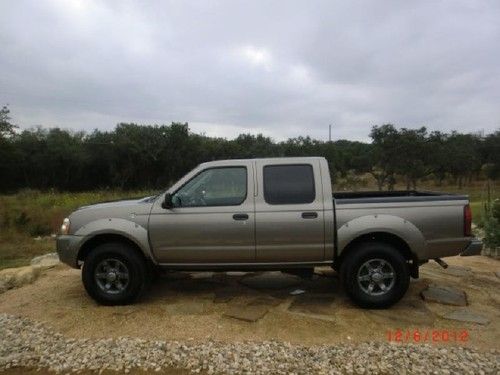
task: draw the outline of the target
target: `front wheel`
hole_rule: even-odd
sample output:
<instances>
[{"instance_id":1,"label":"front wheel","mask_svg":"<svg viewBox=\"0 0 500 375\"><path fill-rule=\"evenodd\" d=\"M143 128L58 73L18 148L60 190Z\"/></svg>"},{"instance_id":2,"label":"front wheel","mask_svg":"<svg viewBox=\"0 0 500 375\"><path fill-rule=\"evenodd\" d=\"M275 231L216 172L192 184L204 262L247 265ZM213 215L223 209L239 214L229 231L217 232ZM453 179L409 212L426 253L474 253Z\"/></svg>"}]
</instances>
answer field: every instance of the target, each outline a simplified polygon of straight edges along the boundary
<instances>
[{"instance_id":1,"label":"front wheel","mask_svg":"<svg viewBox=\"0 0 500 375\"><path fill-rule=\"evenodd\" d=\"M87 293L100 304L109 305L122 305L131 303L140 295L145 288L147 281L147 267L145 261L133 248L126 244L118 243L105 243L94 248L84 261L82 273L82 280Z\"/></svg>"},{"instance_id":2,"label":"front wheel","mask_svg":"<svg viewBox=\"0 0 500 375\"><path fill-rule=\"evenodd\" d=\"M360 244L348 254L346 259L341 266L341 270L340 276L347 293L354 302L361 307L366 308L385 308L392 305L401 299L409 287L410 277L409 268L405 259L397 249L388 244L375 242Z\"/></svg>"}]
</instances>

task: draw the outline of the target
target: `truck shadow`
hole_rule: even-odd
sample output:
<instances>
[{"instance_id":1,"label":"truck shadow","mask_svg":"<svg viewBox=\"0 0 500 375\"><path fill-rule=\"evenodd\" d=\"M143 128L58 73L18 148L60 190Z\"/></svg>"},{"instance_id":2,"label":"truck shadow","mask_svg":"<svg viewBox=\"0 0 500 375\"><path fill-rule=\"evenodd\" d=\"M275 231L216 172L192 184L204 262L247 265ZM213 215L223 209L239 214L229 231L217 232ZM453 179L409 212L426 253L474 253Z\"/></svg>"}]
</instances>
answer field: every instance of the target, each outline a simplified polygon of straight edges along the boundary
<instances>
[{"instance_id":1,"label":"truck shadow","mask_svg":"<svg viewBox=\"0 0 500 375\"><path fill-rule=\"evenodd\" d=\"M270 305L275 306L281 301L298 299L303 300L307 299L305 296L322 298L329 301L335 300L344 304L351 305L342 288L335 272L317 272L309 278L303 278L286 273L272 272L169 272L159 277L141 301L145 303L161 300L167 303L188 299L209 299L216 303L231 303L235 301L246 301L250 303L256 299L261 298L263 303L267 301ZM315 299L311 298L311 303Z\"/></svg>"}]
</instances>

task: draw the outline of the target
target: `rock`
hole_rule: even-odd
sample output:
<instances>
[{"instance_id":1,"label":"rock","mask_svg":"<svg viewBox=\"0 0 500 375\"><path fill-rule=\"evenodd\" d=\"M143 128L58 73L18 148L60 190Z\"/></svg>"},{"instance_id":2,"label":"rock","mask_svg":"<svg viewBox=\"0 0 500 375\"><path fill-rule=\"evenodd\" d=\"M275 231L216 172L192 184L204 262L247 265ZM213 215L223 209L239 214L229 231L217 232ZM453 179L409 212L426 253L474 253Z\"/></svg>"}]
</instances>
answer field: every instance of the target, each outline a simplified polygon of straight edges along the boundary
<instances>
[{"instance_id":1,"label":"rock","mask_svg":"<svg viewBox=\"0 0 500 375\"><path fill-rule=\"evenodd\" d=\"M289 308L289 311L293 312L297 312L307 314L328 315L332 315L334 311L332 309L333 299L332 295L314 294L303 294L295 297L292 303Z\"/></svg>"},{"instance_id":2,"label":"rock","mask_svg":"<svg viewBox=\"0 0 500 375\"><path fill-rule=\"evenodd\" d=\"M462 310L457 310L450 313L444 315L443 318L451 320L455 320L470 323L474 323L482 325L486 325L490 323L489 319L481 315L477 314L473 312L468 309L460 309Z\"/></svg>"},{"instance_id":3,"label":"rock","mask_svg":"<svg viewBox=\"0 0 500 375\"><path fill-rule=\"evenodd\" d=\"M255 322L262 318L269 310L271 306L261 305L234 305L229 307L229 309L224 313L224 317L225 316L245 321L250 322Z\"/></svg>"},{"instance_id":4,"label":"rock","mask_svg":"<svg viewBox=\"0 0 500 375\"><path fill-rule=\"evenodd\" d=\"M500 271L496 271L495 274L499 279L500 277Z\"/></svg>"},{"instance_id":5,"label":"rock","mask_svg":"<svg viewBox=\"0 0 500 375\"><path fill-rule=\"evenodd\" d=\"M265 273L258 275L247 277L240 280L240 283L251 288L258 289L266 289L275 290L288 288L293 287L299 285L303 282L299 277L279 272L265 272Z\"/></svg>"},{"instance_id":6,"label":"rock","mask_svg":"<svg viewBox=\"0 0 500 375\"><path fill-rule=\"evenodd\" d=\"M426 301L439 303L448 305L463 306L467 306L467 296L465 292L461 290L457 289L453 287L436 285L433 284L423 291L421 293L422 298Z\"/></svg>"},{"instance_id":7,"label":"rock","mask_svg":"<svg viewBox=\"0 0 500 375\"><path fill-rule=\"evenodd\" d=\"M16 274L14 287L20 287L26 284L29 284L35 281L38 277L40 273L40 269L37 267L28 266L26 267L21 267L21 268Z\"/></svg>"},{"instance_id":8,"label":"rock","mask_svg":"<svg viewBox=\"0 0 500 375\"><path fill-rule=\"evenodd\" d=\"M60 263L59 257L58 257L57 253L49 253L44 255L35 257L31 260L31 266L35 266L40 267L44 269L52 268L53 267Z\"/></svg>"},{"instance_id":9,"label":"rock","mask_svg":"<svg viewBox=\"0 0 500 375\"><path fill-rule=\"evenodd\" d=\"M5 281L0 280L0 294L4 292L8 289L6 284Z\"/></svg>"},{"instance_id":10,"label":"rock","mask_svg":"<svg viewBox=\"0 0 500 375\"><path fill-rule=\"evenodd\" d=\"M40 269L37 267L27 266L22 267L5 269L0 271L0 281L4 286L4 288L9 289L20 287L26 284L31 283L37 279L40 273Z\"/></svg>"}]
</instances>

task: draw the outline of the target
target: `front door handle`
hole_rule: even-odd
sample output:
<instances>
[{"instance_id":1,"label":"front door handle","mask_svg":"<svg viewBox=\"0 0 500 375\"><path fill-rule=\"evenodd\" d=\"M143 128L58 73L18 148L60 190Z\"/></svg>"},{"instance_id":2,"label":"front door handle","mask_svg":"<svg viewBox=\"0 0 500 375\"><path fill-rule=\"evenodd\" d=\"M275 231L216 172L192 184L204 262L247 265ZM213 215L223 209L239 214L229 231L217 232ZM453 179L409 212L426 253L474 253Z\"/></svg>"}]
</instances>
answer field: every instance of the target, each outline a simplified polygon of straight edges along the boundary
<instances>
[{"instance_id":1,"label":"front door handle","mask_svg":"<svg viewBox=\"0 0 500 375\"><path fill-rule=\"evenodd\" d=\"M234 220L247 220L249 218L248 214L234 214L233 217Z\"/></svg>"},{"instance_id":2,"label":"front door handle","mask_svg":"<svg viewBox=\"0 0 500 375\"><path fill-rule=\"evenodd\" d=\"M303 217L301 218L308 219L313 219L318 217L318 216L317 212L303 212L301 216Z\"/></svg>"}]
</instances>

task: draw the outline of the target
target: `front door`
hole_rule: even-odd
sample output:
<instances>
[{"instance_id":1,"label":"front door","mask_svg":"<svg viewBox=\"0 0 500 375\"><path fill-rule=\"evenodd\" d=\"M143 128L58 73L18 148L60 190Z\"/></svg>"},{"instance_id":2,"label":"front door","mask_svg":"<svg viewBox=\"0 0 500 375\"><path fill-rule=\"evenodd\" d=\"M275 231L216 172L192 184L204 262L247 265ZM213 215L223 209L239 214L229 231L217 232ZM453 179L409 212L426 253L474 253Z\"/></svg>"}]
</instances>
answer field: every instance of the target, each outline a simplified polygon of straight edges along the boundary
<instances>
[{"instance_id":1,"label":"front door","mask_svg":"<svg viewBox=\"0 0 500 375\"><path fill-rule=\"evenodd\" d=\"M153 207L149 225L150 239L155 256L160 263L179 264L238 263L255 262L255 233L253 167L250 163L236 162L232 165L202 169L175 192L172 196L174 205L173 209L163 209L158 201Z\"/></svg>"}]
</instances>

